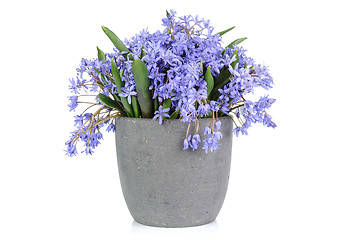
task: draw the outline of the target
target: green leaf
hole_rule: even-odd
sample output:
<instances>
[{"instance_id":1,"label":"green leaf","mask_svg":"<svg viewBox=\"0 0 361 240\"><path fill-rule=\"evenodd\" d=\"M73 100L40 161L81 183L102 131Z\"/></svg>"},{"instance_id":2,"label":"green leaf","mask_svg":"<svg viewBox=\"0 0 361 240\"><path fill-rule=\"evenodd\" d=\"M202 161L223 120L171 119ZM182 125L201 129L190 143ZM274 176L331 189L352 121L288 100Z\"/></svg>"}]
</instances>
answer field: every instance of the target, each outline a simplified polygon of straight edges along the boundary
<instances>
[{"instance_id":1,"label":"green leaf","mask_svg":"<svg viewBox=\"0 0 361 240\"><path fill-rule=\"evenodd\" d=\"M113 108L118 110L122 115L126 116L126 114L119 104L118 103L107 96L101 93L99 93L97 97L99 101L105 105L106 106L110 108Z\"/></svg>"},{"instance_id":2,"label":"green leaf","mask_svg":"<svg viewBox=\"0 0 361 240\"><path fill-rule=\"evenodd\" d=\"M224 48L221 54L224 56L225 53L227 48L232 48L233 46L238 44L242 42L247 39L246 37L244 38L240 38L235 40L228 45L226 46L228 47Z\"/></svg>"},{"instance_id":3,"label":"green leaf","mask_svg":"<svg viewBox=\"0 0 361 240\"><path fill-rule=\"evenodd\" d=\"M124 45L122 41L109 29L103 26L102 27L102 28L104 32L109 38L117 49L121 52L125 51L128 52L129 52L128 48Z\"/></svg>"},{"instance_id":4,"label":"green leaf","mask_svg":"<svg viewBox=\"0 0 361 240\"><path fill-rule=\"evenodd\" d=\"M169 99L165 99L162 104L163 109L170 108L171 108L171 98L167 98Z\"/></svg>"},{"instance_id":5,"label":"green leaf","mask_svg":"<svg viewBox=\"0 0 361 240\"><path fill-rule=\"evenodd\" d=\"M101 74L99 70L97 68L93 67L94 70L99 74Z\"/></svg>"},{"instance_id":6,"label":"green leaf","mask_svg":"<svg viewBox=\"0 0 361 240\"><path fill-rule=\"evenodd\" d=\"M236 54L236 60L231 63L232 68L234 68L235 67L238 62L239 64L239 58L238 49L236 49L232 55L232 59Z\"/></svg>"},{"instance_id":7,"label":"green leaf","mask_svg":"<svg viewBox=\"0 0 361 240\"><path fill-rule=\"evenodd\" d=\"M148 77L148 71L146 66L145 63L137 59L133 61L132 66L132 70L136 87L137 93L137 97L140 107L142 113L142 117L146 118L150 118L152 117L154 112L153 107L153 103L151 91L149 90L150 82L150 81Z\"/></svg>"},{"instance_id":8,"label":"green leaf","mask_svg":"<svg viewBox=\"0 0 361 240\"><path fill-rule=\"evenodd\" d=\"M209 99L213 100L217 100L219 98L220 94L218 90L223 88L228 82L229 81L229 77L227 78L222 82L215 86L213 90L210 95ZM229 72L228 69L227 71ZM229 74L230 76L230 73Z\"/></svg>"},{"instance_id":9,"label":"green leaf","mask_svg":"<svg viewBox=\"0 0 361 240\"><path fill-rule=\"evenodd\" d=\"M117 102L121 102L121 100L119 96L117 94L111 93L111 94L113 97Z\"/></svg>"},{"instance_id":10,"label":"green leaf","mask_svg":"<svg viewBox=\"0 0 361 240\"><path fill-rule=\"evenodd\" d=\"M121 90L125 83L121 80L121 76L123 73L123 69L120 74L117 67L113 59L111 61L112 74L114 79L114 82L117 88L119 94L123 92L122 90ZM121 101L123 105L125 110L130 117L134 117L134 114L132 106L129 103L126 97L120 97L120 101Z\"/></svg>"},{"instance_id":11,"label":"green leaf","mask_svg":"<svg viewBox=\"0 0 361 240\"><path fill-rule=\"evenodd\" d=\"M222 31L216 34L219 34L221 36L230 31L234 29L236 27L234 26L226 30Z\"/></svg>"},{"instance_id":12,"label":"green leaf","mask_svg":"<svg viewBox=\"0 0 361 240\"><path fill-rule=\"evenodd\" d=\"M212 118L213 115L212 110L208 115L204 116L204 118Z\"/></svg>"},{"instance_id":13,"label":"green leaf","mask_svg":"<svg viewBox=\"0 0 361 240\"><path fill-rule=\"evenodd\" d=\"M99 61L105 61L106 59L104 52L97 47L97 52Z\"/></svg>"},{"instance_id":14,"label":"green leaf","mask_svg":"<svg viewBox=\"0 0 361 240\"><path fill-rule=\"evenodd\" d=\"M134 117L137 118L141 117L140 116L140 108L136 97L132 96L132 105L134 113Z\"/></svg>"},{"instance_id":15,"label":"green leaf","mask_svg":"<svg viewBox=\"0 0 361 240\"><path fill-rule=\"evenodd\" d=\"M200 63L200 70L201 68L200 72L203 73L203 60L201 60Z\"/></svg>"},{"instance_id":16,"label":"green leaf","mask_svg":"<svg viewBox=\"0 0 361 240\"><path fill-rule=\"evenodd\" d=\"M215 82L215 86L210 94L210 95L209 99L213 100L217 100L219 98L220 94L218 90L218 89L222 89L229 81L229 79L231 75L230 71L227 68L223 67L218 77L216 78ZM239 61L239 59L238 50L236 49L232 55L232 59L236 54L236 60L231 63L232 68L234 68Z\"/></svg>"},{"instance_id":17,"label":"green leaf","mask_svg":"<svg viewBox=\"0 0 361 240\"><path fill-rule=\"evenodd\" d=\"M120 72L118 70L116 65L113 59L111 61L112 73L114 80L116 86L119 93L121 93L121 88L126 84L122 81L121 80L121 76L123 72L123 70L122 70L120 75Z\"/></svg>"},{"instance_id":18,"label":"green leaf","mask_svg":"<svg viewBox=\"0 0 361 240\"><path fill-rule=\"evenodd\" d=\"M235 40L229 44L226 48L231 48L234 46L232 45L237 45L247 39L247 37L243 37L245 38L240 38Z\"/></svg>"},{"instance_id":19,"label":"green leaf","mask_svg":"<svg viewBox=\"0 0 361 240\"><path fill-rule=\"evenodd\" d=\"M100 76L103 80L106 86L107 83L108 84L107 78L102 74L100 74Z\"/></svg>"},{"instance_id":20,"label":"green leaf","mask_svg":"<svg viewBox=\"0 0 361 240\"><path fill-rule=\"evenodd\" d=\"M171 105L171 98L167 98L169 99L165 99L162 104L163 110L169 108L170 111ZM163 117L163 119L166 119L166 117Z\"/></svg>"},{"instance_id":21,"label":"green leaf","mask_svg":"<svg viewBox=\"0 0 361 240\"><path fill-rule=\"evenodd\" d=\"M92 68L98 73L100 77L99 77L101 81L102 78L104 82L107 83L107 81L103 74L96 68L94 67ZM100 82L97 82L98 84L104 87L104 84Z\"/></svg>"},{"instance_id":22,"label":"green leaf","mask_svg":"<svg viewBox=\"0 0 361 240\"><path fill-rule=\"evenodd\" d=\"M216 79L215 78L214 85L216 86L220 83L224 81L229 78L231 74L230 74L229 70L225 67L222 67L221 71L220 69L220 73Z\"/></svg>"},{"instance_id":23,"label":"green leaf","mask_svg":"<svg viewBox=\"0 0 361 240\"><path fill-rule=\"evenodd\" d=\"M142 59L146 54L145 50L144 52L145 47L144 44L143 44L141 52L141 56L140 59Z\"/></svg>"},{"instance_id":24,"label":"green leaf","mask_svg":"<svg viewBox=\"0 0 361 240\"><path fill-rule=\"evenodd\" d=\"M158 98L154 98L156 99L153 99L154 103L154 111L158 110L159 106L159 103Z\"/></svg>"},{"instance_id":25,"label":"green leaf","mask_svg":"<svg viewBox=\"0 0 361 240\"><path fill-rule=\"evenodd\" d=\"M213 89L214 85L214 81L213 77L211 73L211 66L208 66L208 68L206 72L204 77L206 82L207 82L207 95L208 97Z\"/></svg>"},{"instance_id":26,"label":"green leaf","mask_svg":"<svg viewBox=\"0 0 361 240\"><path fill-rule=\"evenodd\" d=\"M181 109L179 109L175 111L170 115L169 119L176 119L178 117L180 110Z\"/></svg>"}]
</instances>

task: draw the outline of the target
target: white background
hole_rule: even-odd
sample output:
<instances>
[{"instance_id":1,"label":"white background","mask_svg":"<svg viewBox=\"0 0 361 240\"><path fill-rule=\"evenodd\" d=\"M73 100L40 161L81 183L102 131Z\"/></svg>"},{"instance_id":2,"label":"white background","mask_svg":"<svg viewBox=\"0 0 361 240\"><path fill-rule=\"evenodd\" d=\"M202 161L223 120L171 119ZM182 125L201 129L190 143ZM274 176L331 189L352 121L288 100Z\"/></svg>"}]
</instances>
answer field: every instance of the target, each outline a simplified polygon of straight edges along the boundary
<instances>
[{"instance_id":1,"label":"white background","mask_svg":"<svg viewBox=\"0 0 361 240\"><path fill-rule=\"evenodd\" d=\"M0 8L1 115L0 200L0 239L68 239L206 239L361 239L361 216L360 89L361 85L360 68L361 41L360 32L361 18L357 1L194 1L34 1L1 1ZM112 45L99 27L105 24L122 38L130 37L147 26L151 32L161 28L161 18L165 16L165 10L174 8L180 14L197 14L209 20L218 32L234 25L238 27L224 37L225 44L239 37L248 37L244 44L249 56L270 67L276 85L269 95L277 100L270 112L279 127L271 129L258 125L250 129L249 136L235 137L230 183L226 200L216 222L205 226L185 229L165 229L146 227L133 222L122 196L117 170L114 137L110 133L92 157L82 155L70 159L63 154L64 143L73 127L73 114L67 111L68 79L74 75L81 58L92 58L96 56L96 45L105 51L111 51Z\"/></svg>"}]
</instances>

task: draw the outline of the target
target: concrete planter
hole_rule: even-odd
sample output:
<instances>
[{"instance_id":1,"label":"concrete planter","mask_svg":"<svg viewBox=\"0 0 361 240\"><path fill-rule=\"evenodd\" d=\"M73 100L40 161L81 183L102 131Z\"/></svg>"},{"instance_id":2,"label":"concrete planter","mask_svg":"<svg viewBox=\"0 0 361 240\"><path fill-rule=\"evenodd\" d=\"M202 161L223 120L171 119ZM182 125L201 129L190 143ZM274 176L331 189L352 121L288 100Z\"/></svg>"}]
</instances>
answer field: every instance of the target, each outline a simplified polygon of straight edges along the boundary
<instances>
[{"instance_id":1,"label":"concrete planter","mask_svg":"<svg viewBox=\"0 0 361 240\"><path fill-rule=\"evenodd\" d=\"M188 227L206 224L215 220L222 206L227 190L230 170L232 143L232 120L227 117L219 118L222 123L221 131L223 135L223 139L219 141L221 145L217 153L205 153L203 149L194 150L188 149L183 152L183 142L188 126L178 120L165 120L162 125L150 119L116 118L116 146L119 172L122 190L129 210L135 221L145 225L161 227ZM204 140L203 130L205 126L210 125L212 119L200 119L199 131L200 137ZM194 134L194 125L193 123L189 133Z\"/></svg>"}]
</instances>

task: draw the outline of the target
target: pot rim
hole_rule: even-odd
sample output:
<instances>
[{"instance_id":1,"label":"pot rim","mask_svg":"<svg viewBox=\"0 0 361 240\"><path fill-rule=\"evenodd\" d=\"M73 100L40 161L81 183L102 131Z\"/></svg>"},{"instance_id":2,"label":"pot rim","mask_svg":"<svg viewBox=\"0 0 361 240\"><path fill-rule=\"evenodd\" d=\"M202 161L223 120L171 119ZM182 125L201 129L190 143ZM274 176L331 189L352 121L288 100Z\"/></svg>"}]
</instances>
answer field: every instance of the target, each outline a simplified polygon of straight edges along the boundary
<instances>
[{"instance_id":1,"label":"pot rim","mask_svg":"<svg viewBox=\"0 0 361 240\"><path fill-rule=\"evenodd\" d=\"M135 120L146 121L153 121L158 123L158 119L154 120L151 119L153 118L139 118L129 117L125 117L120 116L115 118L115 119L124 120L132 120L137 121ZM171 121L169 122L177 121L181 122L180 119L164 119L163 122L164 122ZM201 121L212 120L212 118L198 118L198 121ZM218 117L218 119L226 119L231 117L227 116ZM183 124L187 124L189 123L185 123ZM195 121L190 121L193 122Z\"/></svg>"}]
</instances>

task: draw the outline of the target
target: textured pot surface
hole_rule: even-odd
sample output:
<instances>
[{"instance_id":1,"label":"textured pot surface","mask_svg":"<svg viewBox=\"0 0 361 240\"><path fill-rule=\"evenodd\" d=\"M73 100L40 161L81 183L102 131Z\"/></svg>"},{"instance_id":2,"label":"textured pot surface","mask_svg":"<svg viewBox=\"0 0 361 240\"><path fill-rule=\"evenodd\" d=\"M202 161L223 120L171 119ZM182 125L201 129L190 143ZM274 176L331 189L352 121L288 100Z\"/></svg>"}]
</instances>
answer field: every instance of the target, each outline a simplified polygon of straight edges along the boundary
<instances>
[{"instance_id":1,"label":"textured pot surface","mask_svg":"<svg viewBox=\"0 0 361 240\"><path fill-rule=\"evenodd\" d=\"M203 141L200 145L200 149L194 151L190 149L183 151L183 143L188 125L177 120L165 120L162 125L150 119L116 118L116 145L119 173L123 194L129 210L135 221L146 225L162 227L186 227L206 224L215 220L222 206L227 190L230 168L232 144L232 120L227 117L219 118L222 123L221 130L224 138L219 141L221 145L219 151L206 154L202 148ZM199 134L204 141L203 128L210 124L212 119L199 119ZM190 134L194 134L194 123L190 129Z\"/></svg>"}]
</instances>

